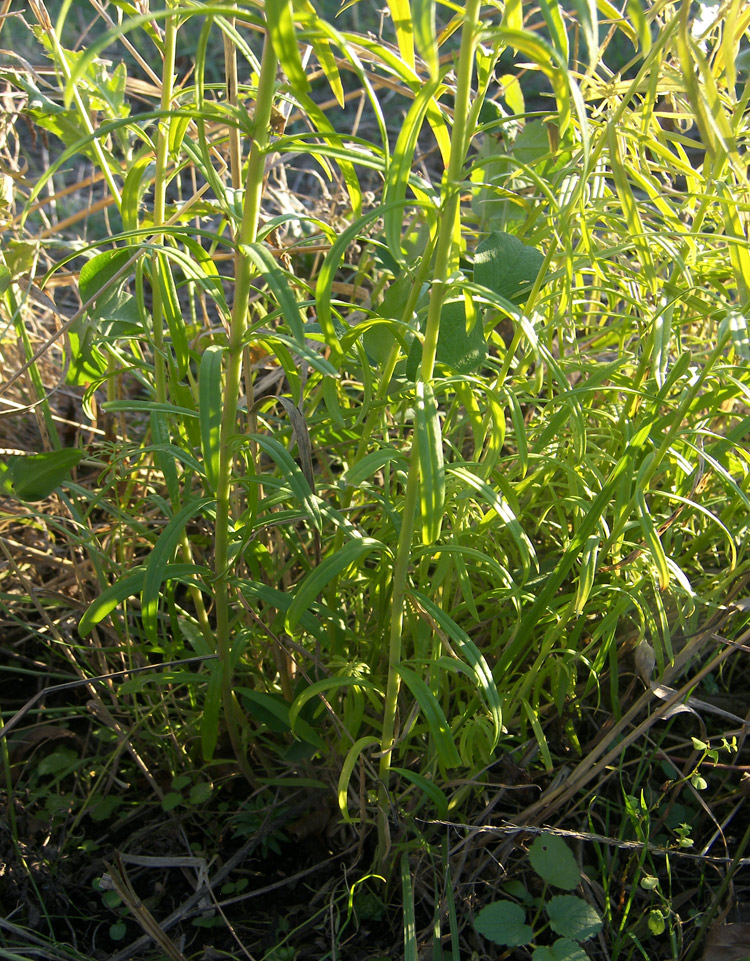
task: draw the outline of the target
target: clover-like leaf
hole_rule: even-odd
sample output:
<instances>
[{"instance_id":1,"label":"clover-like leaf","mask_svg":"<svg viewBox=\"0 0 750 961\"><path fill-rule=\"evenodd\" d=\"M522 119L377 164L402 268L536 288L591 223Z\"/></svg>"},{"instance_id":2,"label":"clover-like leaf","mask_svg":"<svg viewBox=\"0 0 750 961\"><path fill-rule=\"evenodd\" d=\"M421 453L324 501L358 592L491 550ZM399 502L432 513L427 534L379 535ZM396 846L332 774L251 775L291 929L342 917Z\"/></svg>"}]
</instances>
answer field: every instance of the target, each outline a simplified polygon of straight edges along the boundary
<instances>
[{"instance_id":1,"label":"clover-like leaf","mask_svg":"<svg viewBox=\"0 0 750 961\"><path fill-rule=\"evenodd\" d=\"M580 878L580 870L571 850L559 836L550 834L542 834L534 841L529 850L529 859L534 870L545 882L564 890L572 890L578 885Z\"/></svg>"},{"instance_id":2,"label":"clover-like leaf","mask_svg":"<svg viewBox=\"0 0 750 961\"><path fill-rule=\"evenodd\" d=\"M563 937L570 938L580 942L585 941L594 936L602 926L601 918L593 907L582 899L571 895L557 895L547 903L546 908L552 930Z\"/></svg>"},{"instance_id":3,"label":"clover-like leaf","mask_svg":"<svg viewBox=\"0 0 750 961\"><path fill-rule=\"evenodd\" d=\"M481 910L475 919L474 926L479 933L488 939L500 945L513 946L518 946L530 943L533 937L533 932L530 926L525 923L525 911L521 906L509 901L499 901L490 904Z\"/></svg>"}]
</instances>

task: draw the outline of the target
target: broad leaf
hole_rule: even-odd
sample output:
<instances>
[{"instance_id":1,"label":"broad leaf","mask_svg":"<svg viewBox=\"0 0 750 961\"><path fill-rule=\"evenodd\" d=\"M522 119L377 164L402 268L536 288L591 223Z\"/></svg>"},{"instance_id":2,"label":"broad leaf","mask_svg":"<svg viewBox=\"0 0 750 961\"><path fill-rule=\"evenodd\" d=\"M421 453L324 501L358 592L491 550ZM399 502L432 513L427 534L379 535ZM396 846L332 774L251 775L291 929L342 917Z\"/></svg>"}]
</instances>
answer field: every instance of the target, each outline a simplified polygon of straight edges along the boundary
<instances>
[{"instance_id":1,"label":"broad leaf","mask_svg":"<svg viewBox=\"0 0 750 961\"><path fill-rule=\"evenodd\" d=\"M563 839L556 835L550 834L543 834L536 838L529 850L529 859L533 868L542 879L553 886L567 890L573 890L578 884L580 880L580 870L573 854Z\"/></svg>"},{"instance_id":2,"label":"broad leaf","mask_svg":"<svg viewBox=\"0 0 750 961\"><path fill-rule=\"evenodd\" d=\"M36 454L10 456L7 461L13 491L16 497L25 501L36 501L44 499L69 478L71 472L85 455L81 449L67 448L60 450ZM4 486L8 486L6 477Z\"/></svg>"},{"instance_id":3,"label":"broad leaf","mask_svg":"<svg viewBox=\"0 0 750 961\"><path fill-rule=\"evenodd\" d=\"M545 256L536 248L525 244L512 235L494 230L477 248L474 265L474 281L513 303L520 304L526 299L538 275Z\"/></svg>"},{"instance_id":4,"label":"broad leaf","mask_svg":"<svg viewBox=\"0 0 750 961\"><path fill-rule=\"evenodd\" d=\"M560 938L551 947L541 946L536 948L532 956L532 961L588 961L588 956L576 942L566 938Z\"/></svg>"},{"instance_id":5,"label":"broad leaf","mask_svg":"<svg viewBox=\"0 0 750 961\"><path fill-rule=\"evenodd\" d=\"M533 937L533 932L530 926L525 923L526 914L521 906L509 901L498 901L484 907L475 918L474 925L477 931L486 938L498 944L512 947L524 945L530 943Z\"/></svg>"},{"instance_id":6,"label":"broad leaf","mask_svg":"<svg viewBox=\"0 0 750 961\"><path fill-rule=\"evenodd\" d=\"M581 942L589 939L596 935L602 926L602 921L596 910L584 900L572 895L556 895L546 905L546 911L550 920L550 926L555 933Z\"/></svg>"}]
</instances>

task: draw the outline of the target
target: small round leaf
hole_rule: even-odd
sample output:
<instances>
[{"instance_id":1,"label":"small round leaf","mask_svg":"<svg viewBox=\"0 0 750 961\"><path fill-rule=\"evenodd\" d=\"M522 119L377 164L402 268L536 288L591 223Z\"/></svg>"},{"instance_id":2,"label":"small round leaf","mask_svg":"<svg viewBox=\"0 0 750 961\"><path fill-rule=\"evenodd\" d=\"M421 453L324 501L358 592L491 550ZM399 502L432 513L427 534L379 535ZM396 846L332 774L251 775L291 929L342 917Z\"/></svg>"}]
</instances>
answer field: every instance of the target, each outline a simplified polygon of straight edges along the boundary
<instances>
[{"instance_id":1,"label":"small round leaf","mask_svg":"<svg viewBox=\"0 0 750 961\"><path fill-rule=\"evenodd\" d=\"M509 901L499 901L488 905L480 911L475 919L474 924L477 931L486 938L500 945L517 946L528 944L533 939L533 932L530 926L525 924L525 912L522 907Z\"/></svg>"},{"instance_id":2,"label":"small round leaf","mask_svg":"<svg viewBox=\"0 0 750 961\"><path fill-rule=\"evenodd\" d=\"M648 918L648 926L650 931L656 936L661 935L665 931L666 925L665 920L660 910L656 909L650 911Z\"/></svg>"},{"instance_id":3,"label":"small round leaf","mask_svg":"<svg viewBox=\"0 0 750 961\"><path fill-rule=\"evenodd\" d=\"M573 854L568 846L560 837L550 834L543 834L536 839L529 849L529 859L534 870L545 882L564 890L572 890L577 886L580 880L580 870Z\"/></svg>"},{"instance_id":4,"label":"small round leaf","mask_svg":"<svg viewBox=\"0 0 750 961\"><path fill-rule=\"evenodd\" d=\"M546 908L552 930L559 935L579 941L585 941L594 936L602 926L602 921L595 909L582 899L571 895L557 895L547 903Z\"/></svg>"}]
</instances>

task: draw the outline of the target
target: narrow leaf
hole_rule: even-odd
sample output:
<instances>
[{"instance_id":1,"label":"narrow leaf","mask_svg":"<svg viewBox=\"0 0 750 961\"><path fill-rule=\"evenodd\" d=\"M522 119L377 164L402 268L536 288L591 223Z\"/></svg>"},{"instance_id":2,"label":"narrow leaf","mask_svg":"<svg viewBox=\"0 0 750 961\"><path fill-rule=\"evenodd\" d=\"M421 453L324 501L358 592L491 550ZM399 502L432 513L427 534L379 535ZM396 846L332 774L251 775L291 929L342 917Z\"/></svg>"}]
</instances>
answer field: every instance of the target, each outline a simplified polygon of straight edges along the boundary
<instances>
[{"instance_id":1,"label":"narrow leaf","mask_svg":"<svg viewBox=\"0 0 750 961\"><path fill-rule=\"evenodd\" d=\"M403 665L399 664L396 669L418 704L426 721L440 761L446 768L459 766L461 762L453 737L451 730L444 713L438 701L424 680L412 670Z\"/></svg>"},{"instance_id":2,"label":"narrow leaf","mask_svg":"<svg viewBox=\"0 0 750 961\"><path fill-rule=\"evenodd\" d=\"M374 550L385 550L384 545L375 539L359 537L351 540L333 554L325 558L320 565L314 568L296 589L294 599L286 615L286 628L291 634L301 617L327 585L332 580L347 567L357 563Z\"/></svg>"},{"instance_id":3,"label":"narrow leaf","mask_svg":"<svg viewBox=\"0 0 750 961\"><path fill-rule=\"evenodd\" d=\"M190 502L174 515L159 536L149 557L146 567L142 595L142 619L146 635L153 644L157 642L157 623L158 601L163 583L168 577L170 568L169 561L174 552L188 520L205 508L214 499L205 497ZM203 573L208 573L204 568Z\"/></svg>"},{"instance_id":4,"label":"narrow leaf","mask_svg":"<svg viewBox=\"0 0 750 961\"><path fill-rule=\"evenodd\" d=\"M222 361L224 348L212 345L205 350L201 359L199 374L199 408L202 452L205 472L210 489L215 493L218 484L220 453L220 431L223 405L222 398Z\"/></svg>"},{"instance_id":5,"label":"narrow leaf","mask_svg":"<svg viewBox=\"0 0 750 961\"><path fill-rule=\"evenodd\" d=\"M242 253L250 259L266 281L273 292L280 307L284 318L295 339L300 345L304 345L303 321L299 305L289 286L285 275L276 262L267 247L256 243L239 246Z\"/></svg>"},{"instance_id":6,"label":"narrow leaf","mask_svg":"<svg viewBox=\"0 0 750 961\"><path fill-rule=\"evenodd\" d=\"M417 451L420 469L420 501L423 544L427 545L436 542L440 535L443 518L445 494L445 474L443 458L443 445L437 405L431 385L417 380L416 387L415 429Z\"/></svg>"},{"instance_id":7,"label":"narrow leaf","mask_svg":"<svg viewBox=\"0 0 750 961\"><path fill-rule=\"evenodd\" d=\"M294 25L294 14L292 0L272 0L265 4L265 9L269 33L274 50L295 92L306 93L309 89L309 83L306 76L299 51Z\"/></svg>"}]
</instances>

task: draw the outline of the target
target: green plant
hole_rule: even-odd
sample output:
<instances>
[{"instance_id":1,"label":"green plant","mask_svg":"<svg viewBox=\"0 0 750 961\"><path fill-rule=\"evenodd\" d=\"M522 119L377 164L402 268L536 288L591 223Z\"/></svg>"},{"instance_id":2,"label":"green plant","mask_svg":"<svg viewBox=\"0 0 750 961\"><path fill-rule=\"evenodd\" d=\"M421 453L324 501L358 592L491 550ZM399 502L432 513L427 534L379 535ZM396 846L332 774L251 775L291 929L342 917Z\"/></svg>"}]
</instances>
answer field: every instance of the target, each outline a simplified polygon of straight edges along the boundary
<instances>
[{"instance_id":1,"label":"green plant","mask_svg":"<svg viewBox=\"0 0 750 961\"><path fill-rule=\"evenodd\" d=\"M540 834L529 848L528 855L533 872L544 882L541 893L535 896L521 884L510 882L506 887L515 900L499 900L485 906L475 917L474 926L480 934L498 944L511 947L531 946L533 961L583 961L587 956L579 945L592 938L601 930L602 922L599 913L591 904L576 895L566 894L550 894L549 887L573 891L581 883L581 872L570 849L560 837L552 834ZM538 939L547 931L559 936L548 945L540 944ZM531 924L527 924L527 912L532 914Z\"/></svg>"},{"instance_id":2,"label":"green plant","mask_svg":"<svg viewBox=\"0 0 750 961\"><path fill-rule=\"evenodd\" d=\"M493 800L496 765L512 763L544 791L527 806L505 797L519 823L552 821L562 804L601 788L636 739L652 736L651 693L632 701L628 650L645 643L659 681L698 686L718 615L739 634L748 611L725 606L748 575L748 252L744 234L749 87L740 52L749 17L732 3L701 27L685 3L629 3L622 17L577 2L574 9L472 0L454 7L393 0L380 24L355 6L335 17L330 6L289 0L219 4L95 5L85 47L75 47L71 3L50 12L33 0L34 33L47 73L13 59L1 71L27 120L60 148L33 180L14 179L15 217L5 217L0 282L8 392L27 415L40 410L39 434L4 457L0 477L14 539L4 544L2 608L28 641L30 663L85 681L89 700L54 708L87 723L98 747L96 790L76 793L75 827L92 811L118 818L148 790L157 816L208 825L215 796L184 793L188 784L227 789L227 816L258 815L234 780L279 792L279 808L298 789L335 793L345 836L387 876L400 863L404 942L417 951L420 885L411 880L402 851L436 843L439 821L470 821ZM635 787L603 799L610 830L642 828L660 804L644 753L626 761ZM81 430L71 440L49 395L65 371L65 390L82 399ZM92 204L59 220L62 204L85 189L74 182L76 164L91 172ZM44 290L68 281L77 306L60 315ZM459 899L438 884L433 932ZM9 799L22 763L9 751L2 756ZM24 537L41 539L33 572L24 556ZM423 861L444 880L452 868L447 856ZM628 921L603 933L623 947ZM33 327L40 302L46 305L50 330ZM46 583L61 571L70 579L50 595ZM657 877L643 857L628 867ZM553 774L572 763L572 774L556 786ZM182 667L123 676L174 661ZM264 853L285 844L281 826ZM75 232L96 215L96 233ZM705 776L693 767L679 782Z\"/></svg>"}]
</instances>

